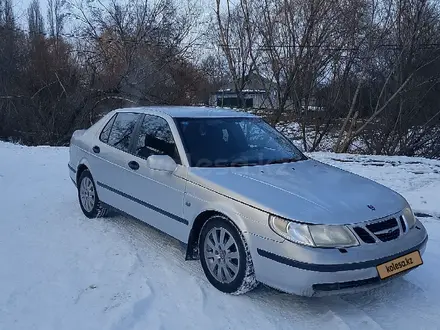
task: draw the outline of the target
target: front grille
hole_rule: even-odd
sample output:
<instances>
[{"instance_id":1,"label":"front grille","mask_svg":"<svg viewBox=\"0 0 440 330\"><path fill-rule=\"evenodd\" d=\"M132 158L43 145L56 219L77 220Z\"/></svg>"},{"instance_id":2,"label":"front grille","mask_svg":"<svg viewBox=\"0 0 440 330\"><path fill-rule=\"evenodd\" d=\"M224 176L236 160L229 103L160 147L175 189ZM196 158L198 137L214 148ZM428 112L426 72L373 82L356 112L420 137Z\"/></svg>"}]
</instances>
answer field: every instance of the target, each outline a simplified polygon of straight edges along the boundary
<instances>
[{"instance_id":1,"label":"front grille","mask_svg":"<svg viewBox=\"0 0 440 330\"><path fill-rule=\"evenodd\" d=\"M352 227L354 231L363 242L369 244L375 243L377 241L388 242L397 239L401 234L405 232L407 227L403 217L399 216L397 217L393 217L386 219L380 220L363 225L362 223Z\"/></svg>"},{"instance_id":2,"label":"front grille","mask_svg":"<svg viewBox=\"0 0 440 330\"><path fill-rule=\"evenodd\" d=\"M360 238L366 243L375 243L375 239L363 228L361 227L355 227L354 230L359 237Z\"/></svg>"},{"instance_id":3,"label":"front grille","mask_svg":"<svg viewBox=\"0 0 440 330\"><path fill-rule=\"evenodd\" d=\"M406 232L406 229L407 227L405 222L403 216L400 216L399 218L401 225L402 231L405 232Z\"/></svg>"},{"instance_id":4,"label":"front grille","mask_svg":"<svg viewBox=\"0 0 440 330\"><path fill-rule=\"evenodd\" d=\"M370 224L369 224L366 226L368 230L375 234L376 232L380 232L386 230L388 230L393 228L398 227L398 226L397 222L395 218L391 218L391 219Z\"/></svg>"},{"instance_id":5,"label":"front grille","mask_svg":"<svg viewBox=\"0 0 440 330\"><path fill-rule=\"evenodd\" d=\"M393 240L399 237L400 236L400 232L399 228L396 229L391 231L383 234L379 234L375 235L382 241L385 242Z\"/></svg>"},{"instance_id":6,"label":"front grille","mask_svg":"<svg viewBox=\"0 0 440 330\"><path fill-rule=\"evenodd\" d=\"M392 218L387 220L374 223L366 225L367 229L383 242L385 242L396 239L400 236L400 231L398 223L396 219Z\"/></svg>"}]
</instances>

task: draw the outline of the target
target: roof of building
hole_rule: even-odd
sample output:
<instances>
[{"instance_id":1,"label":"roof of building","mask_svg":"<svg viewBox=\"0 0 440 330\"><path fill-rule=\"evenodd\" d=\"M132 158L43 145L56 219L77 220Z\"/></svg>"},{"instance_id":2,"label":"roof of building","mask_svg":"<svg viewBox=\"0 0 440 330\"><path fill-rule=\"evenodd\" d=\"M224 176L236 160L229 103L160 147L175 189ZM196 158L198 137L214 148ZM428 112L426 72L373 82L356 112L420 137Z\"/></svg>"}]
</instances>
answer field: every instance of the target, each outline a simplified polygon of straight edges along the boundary
<instances>
[{"instance_id":1,"label":"roof of building","mask_svg":"<svg viewBox=\"0 0 440 330\"><path fill-rule=\"evenodd\" d=\"M235 95L238 93L234 90L236 89L221 89L213 93L219 96L224 95ZM264 90L255 90L245 89L241 91L244 94L264 94L267 92Z\"/></svg>"},{"instance_id":2,"label":"roof of building","mask_svg":"<svg viewBox=\"0 0 440 330\"><path fill-rule=\"evenodd\" d=\"M245 85L242 93L264 93L269 90L275 87L275 83L266 78L255 73L250 73L245 79ZM235 92L235 84L231 81L230 81L217 91L214 93L231 92Z\"/></svg>"},{"instance_id":3,"label":"roof of building","mask_svg":"<svg viewBox=\"0 0 440 330\"><path fill-rule=\"evenodd\" d=\"M132 111L147 113L153 112L165 114L171 117L176 118L192 118L215 117L255 117L255 115L242 111L235 110L216 107L208 107L202 106L198 107L194 106L145 106L147 107L125 108L115 110L121 112L134 112Z\"/></svg>"}]
</instances>

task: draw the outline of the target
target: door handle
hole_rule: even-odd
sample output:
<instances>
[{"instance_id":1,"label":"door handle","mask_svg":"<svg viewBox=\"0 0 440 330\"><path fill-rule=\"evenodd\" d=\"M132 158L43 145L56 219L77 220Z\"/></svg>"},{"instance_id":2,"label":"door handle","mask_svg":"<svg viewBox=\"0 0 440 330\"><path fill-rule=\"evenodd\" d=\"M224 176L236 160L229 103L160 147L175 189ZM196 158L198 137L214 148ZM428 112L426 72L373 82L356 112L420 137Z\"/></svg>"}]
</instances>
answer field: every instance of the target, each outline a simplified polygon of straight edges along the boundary
<instances>
[{"instance_id":1,"label":"door handle","mask_svg":"<svg viewBox=\"0 0 440 330\"><path fill-rule=\"evenodd\" d=\"M140 166L138 165L140 164L135 161L130 161L128 164L129 167L134 170L138 170Z\"/></svg>"},{"instance_id":2,"label":"door handle","mask_svg":"<svg viewBox=\"0 0 440 330\"><path fill-rule=\"evenodd\" d=\"M98 146L94 146L92 149L94 153L100 153L100 148Z\"/></svg>"}]
</instances>

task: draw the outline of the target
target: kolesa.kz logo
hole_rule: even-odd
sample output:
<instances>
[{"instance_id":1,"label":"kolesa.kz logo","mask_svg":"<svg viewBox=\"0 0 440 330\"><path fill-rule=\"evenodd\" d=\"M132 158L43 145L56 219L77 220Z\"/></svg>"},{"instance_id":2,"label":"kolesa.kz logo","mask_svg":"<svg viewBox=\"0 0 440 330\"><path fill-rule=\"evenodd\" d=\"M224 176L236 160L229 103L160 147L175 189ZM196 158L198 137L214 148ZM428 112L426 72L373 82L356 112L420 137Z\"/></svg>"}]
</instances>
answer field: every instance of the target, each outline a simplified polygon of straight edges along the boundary
<instances>
[{"instance_id":1,"label":"kolesa.kz logo","mask_svg":"<svg viewBox=\"0 0 440 330\"><path fill-rule=\"evenodd\" d=\"M389 266L386 266L387 272L390 273L398 269L403 268L409 265L412 265L413 263L413 262L412 258L404 258L406 259L398 263L395 263Z\"/></svg>"}]
</instances>

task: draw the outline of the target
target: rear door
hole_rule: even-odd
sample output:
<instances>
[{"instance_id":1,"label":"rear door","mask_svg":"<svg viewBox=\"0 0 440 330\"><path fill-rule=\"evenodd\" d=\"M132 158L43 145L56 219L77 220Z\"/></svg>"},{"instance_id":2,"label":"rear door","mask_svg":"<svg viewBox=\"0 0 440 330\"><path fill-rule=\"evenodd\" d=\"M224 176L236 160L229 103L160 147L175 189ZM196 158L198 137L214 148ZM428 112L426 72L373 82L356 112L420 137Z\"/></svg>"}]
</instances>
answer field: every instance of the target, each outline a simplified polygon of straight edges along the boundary
<instances>
[{"instance_id":1,"label":"rear door","mask_svg":"<svg viewBox=\"0 0 440 330\"><path fill-rule=\"evenodd\" d=\"M130 153L134 140L135 131L140 123L142 114L131 112L118 112L107 124L103 129L99 136L99 140L93 148L96 156L93 160L94 164L90 164L93 170L92 174L96 184L99 198L105 203L126 212L129 205L126 198L120 192L126 191L131 174L131 170L129 166L132 156Z\"/></svg>"}]
</instances>

